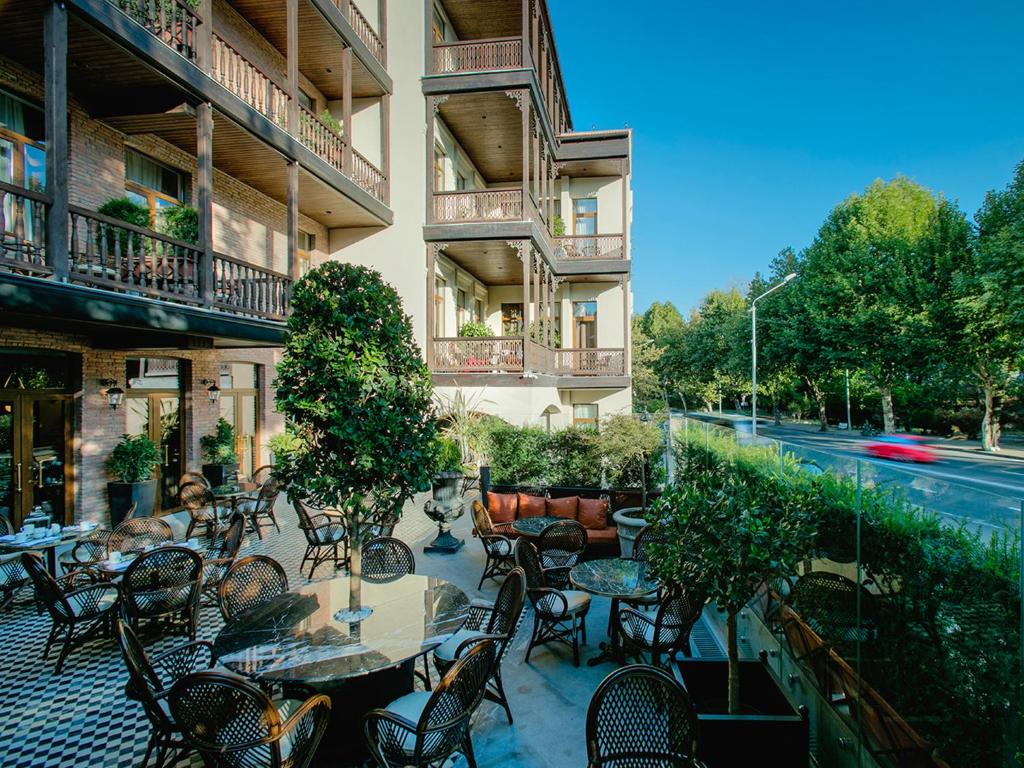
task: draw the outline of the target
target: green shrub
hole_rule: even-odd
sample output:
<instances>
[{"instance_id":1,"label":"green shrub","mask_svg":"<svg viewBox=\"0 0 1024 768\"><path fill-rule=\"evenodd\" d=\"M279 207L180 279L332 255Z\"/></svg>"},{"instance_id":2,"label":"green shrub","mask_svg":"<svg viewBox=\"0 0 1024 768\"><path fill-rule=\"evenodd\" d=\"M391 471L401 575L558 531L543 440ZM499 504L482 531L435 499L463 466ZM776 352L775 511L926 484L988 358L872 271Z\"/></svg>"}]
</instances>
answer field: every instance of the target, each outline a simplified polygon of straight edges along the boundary
<instances>
[{"instance_id":1,"label":"green shrub","mask_svg":"<svg viewBox=\"0 0 1024 768\"><path fill-rule=\"evenodd\" d=\"M158 223L160 232L172 238L195 244L199 242L198 212L190 206L180 205L162 209L159 214Z\"/></svg>"},{"instance_id":2,"label":"green shrub","mask_svg":"<svg viewBox=\"0 0 1024 768\"><path fill-rule=\"evenodd\" d=\"M530 327L530 336L539 343L543 342L546 325L546 321L542 319L532 323ZM556 348L561 347L561 341L560 332L557 327L552 327L552 346Z\"/></svg>"},{"instance_id":3,"label":"green shrub","mask_svg":"<svg viewBox=\"0 0 1024 768\"><path fill-rule=\"evenodd\" d=\"M592 428L571 427L552 433L548 442L550 461L547 480L549 484L563 486L599 486L601 481L601 464L598 433Z\"/></svg>"},{"instance_id":4,"label":"green shrub","mask_svg":"<svg viewBox=\"0 0 1024 768\"><path fill-rule=\"evenodd\" d=\"M546 483L550 468L548 449L550 438L545 430L535 427L516 427L505 425L492 431L489 438L491 456L492 482L501 485L542 485Z\"/></svg>"},{"instance_id":5,"label":"green shrub","mask_svg":"<svg viewBox=\"0 0 1024 768\"><path fill-rule=\"evenodd\" d=\"M599 442L599 450L606 467L608 482L615 488L653 488L663 478L664 472L661 462L664 450L664 437L662 431L652 422L644 423L636 415L616 414L602 421Z\"/></svg>"},{"instance_id":6,"label":"green shrub","mask_svg":"<svg viewBox=\"0 0 1024 768\"><path fill-rule=\"evenodd\" d=\"M476 338L485 337L492 337L493 334L488 326L482 322L471 321L462 324L459 330L458 337L472 337Z\"/></svg>"},{"instance_id":7,"label":"green shrub","mask_svg":"<svg viewBox=\"0 0 1024 768\"><path fill-rule=\"evenodd\" d=\"M150 228L150 211L148 207L135 202L126 197L110 199L99 207L98 213L139 227Z\"/></svg>"},{"instance_id":8,"label":"green shrub","mask_svg":"<svg viewBox=\"0 0 1024 768\"><path fill-rule=\"evenodd\" d=\"M105 463L106 470L120 482L127 483L139 483L150 479L155 468L160 463L161 457L156 444L145 435L132 435L124 434L119 442L112 451Z\"/></svg>"},{"instance_id":9,"label":"green shrub","mask_svg":"<svg viewBox=\"0 0 1024 768\"><path fill-rule=\"evenodd\" d=\"M433 461L433 473L458 472L463 472L462 452L459 444L455 439L439 436L435 441Z\"/></svg>"},{"instance_id":10,"label":"green shrub","mask_svg":"<svg viewBox=\"0 0 1024 768\"><path fill-rule=\"evenodd\" d=\"M344 128L343 123L333 116L329 110L325 108L319 115L320 120L332 130L339 135L344 136Z\"/></svg>"},{"instance_id":11,"label":"green shrub","mask_svg":"<svg viewBox=\"0 0 1024 768\"><path fill-rule=\"evenodd\" d=\"M235 451L235 436L234 427L222 417L218 419L214 433L200 437L200 445L204 460L207 464L228 465L238 464L238 457Z\"/></svg>"},{"instance_id":12,"label":"green shrub","mask_svg":"<svg viewBox=\"0 0 1024 768\"><path fill-rule=\"evenodd\" d=\"M557 237L561 237L565 235L566 230L565 223L561 216L556 214L553 219L552 224L553 235Z\"/></svg>"}]
</instances>

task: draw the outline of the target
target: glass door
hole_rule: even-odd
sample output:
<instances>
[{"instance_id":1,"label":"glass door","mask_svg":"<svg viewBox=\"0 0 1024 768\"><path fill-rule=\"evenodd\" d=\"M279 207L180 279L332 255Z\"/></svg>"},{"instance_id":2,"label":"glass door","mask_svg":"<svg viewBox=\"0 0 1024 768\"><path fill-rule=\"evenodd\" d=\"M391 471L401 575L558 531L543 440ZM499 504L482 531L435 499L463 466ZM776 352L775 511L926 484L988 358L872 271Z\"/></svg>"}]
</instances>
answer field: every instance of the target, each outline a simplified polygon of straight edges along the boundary
<instances>
[{"instance_id":1,"label":"glass door","mask_svg":"<svg viewBox=\"0 0 1024 768\"><path fill-rule=\"evenodd\" d=\"M574 323L574 335L573 346L578 349L592 349L597 347L597 301L580 301L573 304Z\"/></svg>"},{"instance_id":2,"label":"glass door","mask_svg":"<svg viewBox=\"0 0 1024 768\"><path fill-rule=\"evenodd\" d=\"M64 395L10 395L0 397L0 511L17 530L36 507L48 514L53 522L67 523L71 507L70 480L70 400Z\"/></svg>"},{"instance_id":3,"label":"glass door","mask_svg":"<svg viewBox=\"0 0 1024 768\"><path fill-rule=\"evenodd\" d=\"M146 436L155 443L160 453L161 460L154 474L158 482L159 493L157 503L160 511L166 512L178 508L178 484L183 471L182 457L181 400L178 395L160 394L139 395L126 397L127 411L127 430L129 434Z\"/></svg>"},{"instance_id":4,"label":"glass door","mask_svg":"<svg viewBox=\"0 0 1024 768\"><path fill-rule=\"evenodd\" d=\"M239 472L246 477L252 477L253 472L259 467L259 428L258 413L259 405L257 385L259 374L255 365L246 363L228 363L221 366L220 383L221 388L220 405L220 415L234 428L235 440L235 452L239 460Z\"/></svg>"},{"instance_id":5,"label":"glass door","mask_svg":"<svg viewBox=\"0 0 1024 768\"><path fill-rule=\"evenodd\" d=\"M15 455L18 432L16 428L15 409L15 400L11 398L0 399L0 513L13 525L20 525L20 514L16 516L17 506L20 502L21 476L19 457Z\"/></svg>"}]
</instances>

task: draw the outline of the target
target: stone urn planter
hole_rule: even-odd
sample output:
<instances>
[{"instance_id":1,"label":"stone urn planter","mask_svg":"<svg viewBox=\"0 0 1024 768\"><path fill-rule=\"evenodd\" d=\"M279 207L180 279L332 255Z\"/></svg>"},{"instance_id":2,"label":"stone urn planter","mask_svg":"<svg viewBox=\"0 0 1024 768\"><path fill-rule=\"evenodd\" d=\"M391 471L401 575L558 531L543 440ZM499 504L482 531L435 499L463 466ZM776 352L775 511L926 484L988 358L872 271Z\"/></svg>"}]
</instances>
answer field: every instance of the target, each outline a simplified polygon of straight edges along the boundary
<instances>
[{"instance_id":1,"label":"stone urn planter","mask_svg":"<svg viewBox=\"0 0 1024 768\"><path fill-rule=\"evenodd\" d=\"M632 557L635 540L641 529L645 527L647 523L643 516L643 507L631 507L618 510L613 515L613 519L616 523L621 556L628 559Z\"/></svg>"},{"instance_id":2,"label":"stone urn planter","mask_svg":"<svg viewBox=\"0 0 1024 768\"><path fill-rule=\"evenodd\" d=\"M464 545L464 541L453 536L450 530L451 523L463 515L465 505L460 493L465 475L461 472L448 471L436 474L432 479L432 499L427 501L424 507L425 514L438 524L438 534L432 542L424 548L425 552L455 553Z\"/></svg>"}]
</instances>

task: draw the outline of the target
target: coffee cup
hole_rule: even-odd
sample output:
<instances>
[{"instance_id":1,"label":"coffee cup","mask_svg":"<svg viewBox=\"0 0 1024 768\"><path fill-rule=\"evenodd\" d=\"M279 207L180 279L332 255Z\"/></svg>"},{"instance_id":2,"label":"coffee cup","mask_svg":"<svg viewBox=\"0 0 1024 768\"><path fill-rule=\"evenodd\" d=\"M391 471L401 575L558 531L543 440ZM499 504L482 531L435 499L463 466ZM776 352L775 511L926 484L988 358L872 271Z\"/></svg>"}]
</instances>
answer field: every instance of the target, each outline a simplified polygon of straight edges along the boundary
<instances>
[{"instance_id":1,"label":"coffee cup","mask_svg":"<svg viewBox=\"0 0 1024 768\"><path fill-rule=\"evenodd\" d=\"M16 543L25 543L28 539L27 535L25 531L21 531L16 534L15 539Z\"/></svg>"},{"instance_id":2,"label":"coffee cup","mask_svg":"<svg viewBox=\"0 0 1024 768\"><path fill-rule=\"evenodd\" d=\"M54 535L59 534L61 530L61 526L57 523L53 523L50 527L50 533Z\"/></svg>"}]
</instances>

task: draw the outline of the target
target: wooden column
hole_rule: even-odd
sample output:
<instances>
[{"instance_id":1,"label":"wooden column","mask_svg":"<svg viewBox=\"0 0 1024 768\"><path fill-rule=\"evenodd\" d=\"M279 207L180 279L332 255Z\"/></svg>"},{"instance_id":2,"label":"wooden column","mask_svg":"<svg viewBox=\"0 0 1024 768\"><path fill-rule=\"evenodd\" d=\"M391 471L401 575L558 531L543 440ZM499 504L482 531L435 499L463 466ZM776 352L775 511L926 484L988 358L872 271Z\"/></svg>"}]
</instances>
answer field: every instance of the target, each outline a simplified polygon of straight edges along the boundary
<instances>
[{"instance_id":1,"label":"wooden column","mask_svg":"<svg viewBox=\"0 0 1024 768\"><path fill-rule=\"evenodd\" d=\"M387 64L387 32L388 28L387 15L387 0L378 0L378 36L381 42L383 57L382 65L386 68Z\"/></svg>"},{"instance_id":2,"label":"wooden column","mask_svg":"<svg viewBox=\"0 0 1024 768\"><path fill-rule=\"evenodd\" d=\"M300 276L300 266L298 258L298 201L299 193L298 189L299 169L297 161L290 161L287 166L287 272L293 281L297 281Z\"/></svg>"},{"instance_id":3,"label":"wooden column","mask_svg":"<svg viewBox=\"0 0 1024 768\"><path fill-rule=\"evenodd\" d=\"M532 2L531 17L532 32L531 39L531 58L533 62L533 66L536 72L538 66L538 57L537 53L539 46L539 20L540 14L539 12L538 1Z\"/></svg>"},{"instance_id":4,"label":"wooden column","mask_svg":"<svg viewBox=\"0 0 1024 768\"><path fill-rule=\"evenodd\" d=\"M530 292L530 282L532 263L532 248L529 243L520 242L515 245L520 249L520 254L523 265L523 310L524 368L526 359L526 350L528 346L529 332L531 321Z\"/></svg>"},{"instance_id":5,"label":"wooden column","mask_svg":"<svg viewBox=\"0 0 1024 768\"><path fill-rule=\"evenodd\" d=\"M287 110L287 124L289 133L295 137L299 137L298 84L298 0L286 0L286 64L287 92L289 99Z\"/></svg>"},{"instance_id":6,"label":"wooden column","mask_svg":"<svg viewBox=\"0 0 1024 768\"><path fill-rule=\"evenodd\" d=\"M523 221L528 218L527 213L529 190L530 160L529 120L530 110L530 98L528 90L518 92L519 102L522 118L522 146L523 150L522 173L522 202L523 206L522 217Z\"/></svg>"},{"instance_id":7,"label":"wooden column","mask_svg":"<svg viewBox=\"0 0 1024 768\"><path fill-rule=\"evenodd\" d=\"M345 48L342 54L343 84L343 117L342 121L344 130L343 169L344 173L351 177L353 173L353 164L352 145L353 141L352 130L352 52L351 48Z\"/></svg>"},{"instance_id":8,"label":"wooden column","mask_svg":"<svg viewBox=\"0 0 1024 768\"><path fill-rule=\"evenodd\" d=\"M631 317L629 287L630 281L628 274L621 277L621 283L623 295L623 310L624 370L624 375L629 375L631 359L631 346L630 342L631 328Z\"/></svg>"},{"instance_id":9,"label":"wooden column","mask_svg":"<svg viewBox=\"0 0 1024 768\"><path fill-rule=\"evenodd\" d=\"M196 39L196 64L204 73L210 73L212 62L212 29L213 25L212 6L212 0L198 0L196 11L201 20L195 31Z\"/></svg>"},{"instance_id":10,"label":"wooden column","mask_svg":"<svg viewBox=\"0 0 1024 768\"><path fill-rule=\"evenodd\" d=\"M385 178L385 196L384 201L386 205L390 205L390 184L391 180L390 167L390 94L384 94L381 99L381 146L382 172Z\"/></svg>"},{"instance_id":11,"label":"wooden column","mask_svg":"<svg viewBox=\"0 0 1024 768\"><path fill-rule=\"evenodd\" d=\"M549 312L548 319L549 334L548 343L549 348L555 346L554 309L555 294L554 281L554 274L549 270L548 275L548 289L549 293L548 310Z\"/></svg>"},{"instance_id":12,"label":"wooden column","mask_svg":"<svg viewBox=\"0 0 1024 768\"><path fill-rule=\"evenodd\" d=\"M523 63L524 67L532 67L532 55L530 43L530 0L522 0L521 9L522 24L521 27L522 51Z\"/></svg>"},{"instance_id":13,"label":"wooden column","mask_svg":"<svg viewBox=\"0 0 1024 768\"><path fill-rule=\"evenodd\" d=\"M213 124L212 104L205 102L196 107L197 172L196 177L196 201L199 239L198 244L202 252L202 263L199 270L200 292L203 303L210 305L214 297L213 220L212 206L213 202L213 164L212 160Z\"/></svg>"},{"instance_id":14,"label":"wooden column","mask_svg":"<svg viewBox=\"0 0 1024 768\"><path fill-rule=\"evenodd\" d=\"M622 234L623 238L622 245L622 255L623 259L629 259L629 237L630 229L628 219L628 203L629 183L628 160L623 159L620 166L621 170L622 186Z\"/></svg>"},{"instance_id":15,"label":"wooden column","mask_svg":"<svg viewBox=\"0 0 1024 768\"><path fill-rule=\"evenodd\" d=\"M540 160L540 151L541 139L539 114L534 116L533 125L534 136L533 141L533 162L532 167L534 179L533 182L534 194L538 216L541 203L542 196L541 192L540 171L541 167Z\"/></svg>"},{"instance_id":16,"label":"wooden column","mask_svg":"<svg viewBox=\"0 0 1024 768\"><path fill-rule=\"evenodd\" d=\"M538 282L538 310L537 337L535 340L538 344L545 345L546 331L545 327L546 323L547 303L545 280L545 261L539 260L536 278Z\"/></svg>"},{"instance_id":17,"label":"wooden column","mask_svg":"<svg viewBox=\"0 0 1024 768\"><path fill-rule=\"evenodd\" d=\"M68 160L67 58L68 40L68 27L67 12L62 2L51 2L44 13L44 77L45 99L44 109L45 129L45 178L46 192L53 199L46 216L46 258L56 280L66 283L68 276L69 239L68 235L69 215Z\"/></svg>"},{"instance_id":18,"label":"wooden column","mask_svg":"<svg viewBox=\"0 0 1024 768\"><path fill-rule=\"evenodd\" d=\"M434 364L435 316L436 247L433 243L427 245L427 267L426 271L427 277L427 302L426 315L427 319L426 340L426 356L428 368L432 371Z\"/></svg>"},{"instance_id":19,"label":"wooden column","mask_svg":"<svg viewBox=\"0 0 1024 768\"><path fill-rule=\"evenodd\" d=\"M540 332L541 316L540 310L541 302L540 277L543 264L540 258L540 254L538 254L536 266L534 271L533 310L533 314L537 328L537 332L535 341L540 342L541 338Z\"/></svg>"}]
</instances>

